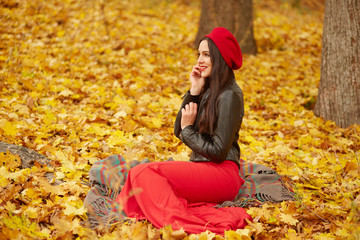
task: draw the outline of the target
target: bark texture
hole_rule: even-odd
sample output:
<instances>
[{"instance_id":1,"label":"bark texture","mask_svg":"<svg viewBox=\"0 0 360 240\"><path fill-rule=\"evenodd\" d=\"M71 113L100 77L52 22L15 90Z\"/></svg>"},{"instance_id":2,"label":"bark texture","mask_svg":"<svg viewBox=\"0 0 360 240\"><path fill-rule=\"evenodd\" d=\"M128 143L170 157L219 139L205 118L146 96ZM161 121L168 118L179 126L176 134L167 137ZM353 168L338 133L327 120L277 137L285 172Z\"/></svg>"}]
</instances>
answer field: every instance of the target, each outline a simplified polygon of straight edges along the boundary
<instances>
[{"instance_id":1,"label":"bark texture","mask_svg":"<svg viewBox=\"0 0 360 240\"><path fill-rule=\"evenodd\" d=\"M45 156L40 154L35 151L25 147L11 144L3 142L0 141L0 152L5 152L10 151L12 154L17 155L21 158L22 166L22 168L29 168L33 166L35 162L37 162L43 165L51 166L50 163L51 160L46 157Z\"/></svg>"},{"instance_id":2,"label":"bark texture","mask_svg":"<svg viewBox=\"0 0 360 240\"><path fill-rule=\"evenodd\" d=\"M256 44L253 33L253 9L252 0L224 0L220 1L216 0L202 0L202 6L199 26L196 38L193 45L197 48L199 42L202 37L211 32L212 29L216 27L224 27L231 31L238 41L240 45L242 52L248 54L256 54Z\"/></svg>"},{"instance_id":3,"label":"bark texture","mask_svg":"<svg viewBox=\"0 0 360 240\"><path fill-rule=\"evenodd\" d=\"M333 120L339 126L344 128L354 124L360 124L360 0L326 0L325 5L324 27L322 45L321 76L317 100L314 111L316 116L322 117L326 120Z\"/></svg>"},{"instance_id":4,"label":"bark texture","mask_svg":"<svg viewBox=\"0 0 360 240\"><path fill-rule=\"evenodd\" d=\"M51 167L51 163L50 165L51 160L35 151L25 147L11 144L3 142L0 141L0 152L5 152L9 151L13 154L15 155L19 155L19 156L21 160L21 168L30 168L35 165L33 164L36 162L40 163L41 165L45 165ZM49 182L52 182L54 178L54 174L50 172L45 174ZM61 183L61 181L55 179L54 183L57 184Z\"/></svg>"}]
</instances>

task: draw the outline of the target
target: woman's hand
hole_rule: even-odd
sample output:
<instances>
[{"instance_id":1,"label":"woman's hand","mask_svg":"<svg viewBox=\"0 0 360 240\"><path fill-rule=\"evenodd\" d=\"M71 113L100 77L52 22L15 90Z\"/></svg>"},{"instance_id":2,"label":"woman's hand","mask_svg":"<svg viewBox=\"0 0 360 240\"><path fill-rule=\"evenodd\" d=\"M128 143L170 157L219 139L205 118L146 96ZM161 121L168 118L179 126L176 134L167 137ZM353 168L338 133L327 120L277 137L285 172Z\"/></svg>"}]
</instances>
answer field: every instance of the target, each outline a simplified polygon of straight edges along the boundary
<instances>
[{"instance_id":1,"label":"woman's hand","mask_svg":"<svg viewBox=\"0 0 360 240\"><path fill-rule=\"evenodd\" d=\"M205 79L202 77L201 76L201 71L200 66L196 65L195 65L192 70L190 74L190 78L191 84L190 94L195 96L200 94L203 88L205 83Z\"/></svg>"},{"instance_id":2,"label":"woman's hand","mask_svg":"<svg viewBox=\"0 0 360 240\"><path fill-rule=\"evenodd\" d=\"M185 105L185 107L181 110L182 112L181 125L181 129L184 129L186 126L193 125L196 119L197 113L197 104L192 102L189 102L191 103Z\"/></svg>"}]
</instances>

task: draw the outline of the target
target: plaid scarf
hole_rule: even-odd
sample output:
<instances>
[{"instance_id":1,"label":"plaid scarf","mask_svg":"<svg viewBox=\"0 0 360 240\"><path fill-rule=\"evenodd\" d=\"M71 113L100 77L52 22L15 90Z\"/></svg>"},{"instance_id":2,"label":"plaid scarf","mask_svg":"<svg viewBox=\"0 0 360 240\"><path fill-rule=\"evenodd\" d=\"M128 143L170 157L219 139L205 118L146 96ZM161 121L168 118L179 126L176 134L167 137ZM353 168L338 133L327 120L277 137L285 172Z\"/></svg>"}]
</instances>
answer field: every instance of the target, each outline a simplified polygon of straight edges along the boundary
<instances>
[{"instance_id":1,"label":"plaid scarf","mask_svg":"<svg viewBox=\"0 0 360 240\"><path fill-rule=\"evenodd\" d=\"M121 207L115 200L122 188L127 178L128 173L132 167L142 163L151 162L147 159L140 161L134 160L128 163L125 160L121 155L111 155L105 159L95 162L89 172L89 182L84 183L91 187L84 201L84 205L88 210L88 220L91 228L94 228L101 224L110 226L115 223L126 218L126 214L121 209ZM294 193L292 190L291 180L277 174L274 170L259 164L246 163L244 160L240 159L240 169L239 171L240 177L246 181L241 187L237 195L233 201L227 201L217 205L216 208L227 207L241 207L260 206L266 202L272 202L276 203L294 199Z\"/></svg>"}]
</instances>

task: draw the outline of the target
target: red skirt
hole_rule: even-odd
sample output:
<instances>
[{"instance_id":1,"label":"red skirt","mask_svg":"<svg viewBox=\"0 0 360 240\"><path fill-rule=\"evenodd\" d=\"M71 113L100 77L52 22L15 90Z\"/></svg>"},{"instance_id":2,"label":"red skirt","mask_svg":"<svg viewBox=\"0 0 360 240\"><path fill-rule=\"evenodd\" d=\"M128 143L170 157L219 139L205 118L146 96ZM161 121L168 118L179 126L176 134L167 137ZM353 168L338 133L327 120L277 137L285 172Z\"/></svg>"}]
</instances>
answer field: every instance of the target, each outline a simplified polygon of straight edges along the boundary
<instances>
[{"instance_id":1,"label":"red skirt","mask_svg":"<svg viewBox=\"0 0 360 240\"><path fill-rule=\"evenodd\" d=\"M183 228L187 233L200 233L207 230L219 234L224 234L224 230L234 230L245 227L247 223L245 219L251 220L251 216L246 213L244 209L239 207L225 208L215 208L216 205L225 201L234 199L244 181L239 175L238 165L231 161L225 161L220 164L209 162L192 162L171 161L167 162L153 162L138 165L131 169L121 193L117 196L116 201L120 203L128 217L135 218L139 220L146 219L156 227L160 228L171 224L173 229L176 230Z\"/></svg>"}]
</instances>

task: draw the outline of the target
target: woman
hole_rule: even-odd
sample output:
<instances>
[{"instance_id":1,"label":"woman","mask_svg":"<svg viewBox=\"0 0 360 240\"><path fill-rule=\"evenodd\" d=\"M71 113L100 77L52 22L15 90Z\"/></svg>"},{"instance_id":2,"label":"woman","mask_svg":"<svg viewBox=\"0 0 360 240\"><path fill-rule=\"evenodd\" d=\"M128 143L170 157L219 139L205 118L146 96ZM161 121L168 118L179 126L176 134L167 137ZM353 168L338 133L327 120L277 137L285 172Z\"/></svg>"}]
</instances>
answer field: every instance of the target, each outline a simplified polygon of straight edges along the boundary
<instances>
[{"instance_id":1,"label":"woman","mask_svg":"<svg viewBox=\"0 0 360 240\"><path fill-rule=\"evenodd\" d=\"M243 208L214 208L219 203L234 199L244 181L239 175L240 148L237 142L244 112L242 91L236 83L233 71L240 68L242 64L242 55L237 40L226 28L215 28L212 32L204 37L201 41L198 48L198 59L190 74L191 88L185 95L176 119L174 132L192 151L189 163L173 161L144 163L133 167L128 174L126 182L116 200L122 207L126 215L131 218L142 219L147 219L156 227L160 228L170 224L174 230L182 228L189 233L198 233L208 230L215 233L223 234L225 230L243 228L251 218Z\"/></svg>"}]
</instances>

